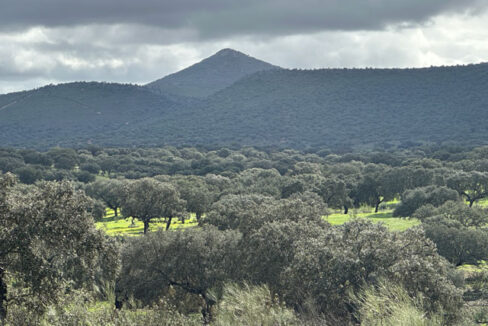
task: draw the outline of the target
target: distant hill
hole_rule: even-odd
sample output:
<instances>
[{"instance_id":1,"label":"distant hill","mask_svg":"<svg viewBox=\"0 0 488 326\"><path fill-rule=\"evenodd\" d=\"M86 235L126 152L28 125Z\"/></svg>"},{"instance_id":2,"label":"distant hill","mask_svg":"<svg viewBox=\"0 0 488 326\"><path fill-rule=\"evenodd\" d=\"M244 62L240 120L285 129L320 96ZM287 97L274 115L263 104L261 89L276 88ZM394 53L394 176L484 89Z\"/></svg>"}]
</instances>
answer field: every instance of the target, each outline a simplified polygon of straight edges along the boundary
<instances>
[{"instance_id":1,"label":"distant hill","mask_svg":"<svg viewBox=\"0 0 488 326\"><path fill-rule=\"evenodd\" d=\"M201 92L209 95L203 98L173 93L169 90L154 92L143 86L82 82L43 87L36 90L0 95L0 145L7 146L47 148L53 146L81 146L90 143L108 146L215 145L245 145L290 147L301 149L312 147L348 148L378 146L409 146L426 143L454 142L466 146L488 144L488 64L416 69L332 69L308 70L265 69L246 75L215 92L216 71L230 71L227 82L238 76L234 70L225 68L232 60L226 57L248 57L232 50L223 50L210 58L177 74L170 78L200 74L194 85L201 83ZM207 84L205 70L209 75Z\"/></svg>"},{"instance_id":2,"label":"distant hill","mask_svg":"<svg viewBox=\"0 0 488 326\"><path fill-rule=\"evenodd\" d=\"M84 144L91 142L97 142L99 135L104 134L109 130L117 134L122 135L134 126L156 117L161 120L176 103L172 100L155 94L140 86L90 82L73 83L42 87L36 90L14 93L0 96L0 143L5 146L24 146L41 148L58 145L69 146ZM106 144L112 144L112 140L106 139ZM120 145L120 138L113 143Z\"/></svg>"},{"instance_id":3,"label":"distant hill","mask_svg":"<svg viewBox=\"0 0 488 326\"><path fill-rule=\"evenodd\" d=\"M416 69L338 69L308 70L278 70L259 72L244 78L196 106L180 131L182 137L176 139L164 134L165 121L154 122L146 131L173 142L180 142L184 137L188 143L266 145L301 148L312 146L342 147L346 146L385 145L390 146L431 142L456 142L467 145L488 143L488 63L478 65Z\"/></svg>"},{"instance_id":4,"label":"distant hill","mask_svg":"<svg viewBox=\"0 0 488 326\"><path fill-rule=\"evenodd\" d=\"M274 69L280 69L278 67L231 49L224 49L209 57L200 62L180 71L145 85L150 89L159 93L166 94L171 94L199 98L203 98L215 93L229 86L241 78L259 71Z\"/></svg>"}]
</instances>

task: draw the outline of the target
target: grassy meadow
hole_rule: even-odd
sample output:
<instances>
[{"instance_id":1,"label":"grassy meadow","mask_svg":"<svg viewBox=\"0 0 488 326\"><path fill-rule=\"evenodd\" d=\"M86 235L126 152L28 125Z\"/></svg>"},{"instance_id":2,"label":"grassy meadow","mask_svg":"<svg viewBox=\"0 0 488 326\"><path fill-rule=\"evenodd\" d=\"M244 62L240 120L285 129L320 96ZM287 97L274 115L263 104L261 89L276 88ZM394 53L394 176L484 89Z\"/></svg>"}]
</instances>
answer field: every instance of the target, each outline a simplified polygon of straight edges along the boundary
<instances>
[{"instance_id":1,"label":"grassy meadow","mask_svg":"<svg viewBox=\"0 0 488 326\"><path fill-rule=\"evenodd\" d=\"M382 223L392 231L403 231L414 226L420 225L420 220L413 218L407 218L393 217L393 209L399 202L398 198L379 207L381 211L374 213L373 207L363 207L355 209L351 209L349 213L345 214L337 209L323 218L332 225L341 225L353 219L360 218L366 219L376 223ZM107 208L105 216L102 221L96 223L97 228L104 229L110 235L115 236L120 235L135 236L143 234L143 223L136 219L132 222L132 218L115 217L113 210ZM192 227L198 225L194 213L182 223L179 219L173 219L170 229L174 229ZM166 219L155 219L150 225L149 231L155 231L166 226ZM484 199L479 201L474 205L488 207L488 199Z\"/></svg>"},{"instance_id":2,"label":"grassy meadow","mask_svg":"<svg viewBox=\"0 0 488 326\"><path fill-rule=\"evenodd\" d=\"M351 209L348 214L344 214L340 211L336 211L329 215L323 217L332 225L340 225L356 218L363 218L371 221L374 223L382 223L392 231L402 231L420 224L419 220L411 218L403 218L393 217L393 209L389 208L393 202L386 205L387 209L383 209L379 212L374 214L374 208L369 208ZM125 218L120 215L116 218L113 210L107 208L105 217L100 221L95 224L97 228L105 230L108 235L116 236L120 235L129 236L135 236L143 234L143 223L137 219ZM171 229L178 229L196 226L197 222L195 214L191 214L189 218L185 219L183 224L180 219L174 218L171 224ZM154 219L150 226L149 231L155 231L166 226L166 218Z\"/></svg>"},{"instance_id":3,"label":"grassy meadow","mask_svg":"<svg viewBox=\"0 0 488 326\"><path fill-rule=\"evenodd\" d=\"M132 218L125 218L120 216L116 218L115 217L113 210L106 208L106 214L102 221L96 223L97 228L105 230L108 235L116 236L120 235L129 236L137 236L143 234L144 227L143 222L136 219L132 220ZM185 219L183 224L180 219L174 218L172 221L170 228L175 229L197 226L197 222L193 213L189 218ZM160 219L156 219L150 224L149 231L155 231L161 228L166 228L166 219L162 218Z\"/></svg>"},{"instance_id":4,"label":"grassy meadow","mask_svg":"<svg viewBox=\"0 0 488 326\"><path fill-rule=\"evenodd\" d=\"M412 218L405 218L393 217L393 210L384 210L377 213L372 212L373 210L372 208L370 212L352 212L348 214L338 213L331 214L324 218L332 225L339 225L356 218L361 218L369 220L375 223L382 223L392 231L403 231L407 229L420 224L419 220Z\"/></svg>"}]
</instances>

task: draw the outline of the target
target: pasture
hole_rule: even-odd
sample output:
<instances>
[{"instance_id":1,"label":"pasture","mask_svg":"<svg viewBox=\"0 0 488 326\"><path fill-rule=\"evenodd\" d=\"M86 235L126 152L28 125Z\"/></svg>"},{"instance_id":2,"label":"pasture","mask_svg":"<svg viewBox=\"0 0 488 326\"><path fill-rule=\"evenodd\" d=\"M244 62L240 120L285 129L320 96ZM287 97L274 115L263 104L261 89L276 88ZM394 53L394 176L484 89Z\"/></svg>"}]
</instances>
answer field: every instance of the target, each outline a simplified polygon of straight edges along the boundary
<instances>
[{"instance_id":1,"label":"pasture","mask_svg":"<svg viewBox=\"0 0 488 326\"><path fill-rule=\"evenodd\" d=\"M420 224L419 220L412 218L399 218L392 215L393 209L388 209L382 210L378 213L374 213L372 208L367 211L364 209L352 209L347 215L340 212L335 212L323 218L332 225L340 225L356 218L361 218L369 220L375 223L382 223L392 231L403 231L407 229ZM100 221L96 223L96 227L104 230L108 235L115 236L123 235L126 236L137 236L143 234L143 223L136 219L119 217L115 218L113 210L107 208L105 217ZM193 213L186 219L183 224L180 219L174 218L169 229L177 229L197 226L197 222ZM155 231L166 226L166 219L162 218L153 220L150 224L149 231Z\"/></svg>"},{"instance_id":2,"label":"pasture","mask_svg":"<svg viewBox=\"0 0 488 326\"><path fill-rule=\"evenodd\" d=\"M372 212L373 210L372 208L370 212L354 212L354 210L348 214L339 213L335 213L323 218L326 220L332 225L340 225L349 221L356 218L360 218L369 220L375 223L382 223L392 231L403 231L414 226L419 225L421 223L418 219L410 218L405 218L393 217L393 210L384 210L377 213Z\"/></svg>"},{"instance_id":3,"label":"pasture","mask_svg":"<svg viewBox=\"0 0 488 326\"><path fill-rule=\"evenodd\" d=\"M102 221L96 223L96 227L99 229L103 229L108 235L115 236L123 235L126 236L134 236L143 235L144 223L136 219L132 220L132 218L124 218L120 216L115 218L113 210L107 208L105 216ZM196 226L197 222L193 213L189 218L185 219L183 224L180 219L174 218L169 229L177 229ZM150 225L149 231L155 231L161 228L166 228L166 219L162 218L160 219L155 219Z\"/></svg>"}]
</instances>

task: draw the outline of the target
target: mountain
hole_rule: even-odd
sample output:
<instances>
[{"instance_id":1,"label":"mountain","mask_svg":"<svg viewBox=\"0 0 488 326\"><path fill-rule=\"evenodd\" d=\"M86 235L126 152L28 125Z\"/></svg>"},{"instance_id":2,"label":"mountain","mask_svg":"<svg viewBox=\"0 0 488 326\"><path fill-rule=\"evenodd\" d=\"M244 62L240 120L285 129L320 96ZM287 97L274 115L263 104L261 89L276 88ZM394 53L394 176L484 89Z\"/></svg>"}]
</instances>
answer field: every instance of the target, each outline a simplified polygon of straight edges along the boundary
<instances>
[{"instance_id":1,"label":"mountain","mask_svg":"<svg viewBox=\"0 0 488 326\"><path fill-rule=\"evenodd\" d=\"M280 68L232 49L224 49L209 57L200 62L180 71L150 83L145 86L156 92L166 94L170 94L200 98L204 98L231 85L238 80L246 76L260 71Z\"/></svg>"},{"instance_id":2,"label":"mountain","mask_svg":"<svg viewBox=\"0 0 488 326\"><path fill-rule=\"evenodd\" d=\"M424 143L455 142L468 146L488 143L488 64L416 69L335 69L309 70L275 70L260 72L244 78L225 89L211 96L187 111L189 117L179 129L180 139L164 134L166 126L164 121L155 121L147 128L147 132L175 143L185 140L187 144L215 144L268 145L299 148L327 146L332 147L392 146Z\"/></svg>"},{"instance_id":3,"label":"mountain","mask_svg":"<svg viewBox=\"0 0 488 326\"><path fill-rule=\"evenodd\" d=\"M107 146L124 146L201 145L210 146L233 145L274 146L302 149L314 147L345 148L407 146L426 143L454 142L465 146L488 145L488 64L414 69L331 69L309 70L264 69L234 80L242 69L233 69L231 62L236 58L240 63L243 56L251 61L255 60L232 50L224 50L198 64L166 78L191 81L190 75L196 76L193 87L200 83L202 92L209 96L199 98L193 93L191 97L165 90L155 91L143 86L81 82L49 86L34 90L0 95L0 143L4 146L47 148L54 146L81 146L91 143ZM216 87L216 80L227 80L230 85ZM215 71L227 71L229 75L218 79Z\"/></svg>"},{"instance_id":4,"label":"mountain","mask_svg":"<svg viewBox=\"0 0 488 326\"><path fill-rule=\"evenodd\" d=\"M96 142L99 136L109 130L118 134L118 139L114 144L120 145L124 134L134 126L156 117L161 120L176 103L172 100L155 94L140 86L89 82L77 82L58 85L51 85L34 90L14 93L0 96L0 143L6 146L23 146L43 148L58 145L70 146L88 143L92 141ZM111 144L111 140L107 139L105 144ZM131 140L124 140L129 145Z\"/></svg>"}]
</instances>

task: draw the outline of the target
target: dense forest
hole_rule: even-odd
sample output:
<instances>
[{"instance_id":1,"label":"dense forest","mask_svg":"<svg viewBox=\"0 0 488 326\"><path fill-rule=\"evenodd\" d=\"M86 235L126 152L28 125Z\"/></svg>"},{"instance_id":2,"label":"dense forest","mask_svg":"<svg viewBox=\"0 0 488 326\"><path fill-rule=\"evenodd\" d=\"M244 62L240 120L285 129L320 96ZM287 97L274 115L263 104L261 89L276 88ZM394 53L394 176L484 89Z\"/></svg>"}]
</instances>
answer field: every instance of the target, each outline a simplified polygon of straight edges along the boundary
<instances>
[{"instance_id":1,"label":"dense forest","mask_svg":"<svg viewBox=\"0 0 488 326\"><path fill-rule=\"evenodd\" d=\"M47 86L29 91L0 95L0 143L8 146L46 150L54 146L81 148L90 143L106 147L153 147L174 146L239 147L248 145L283 149L290 148L301 150L326 147L331 149L400 148L429 144L433 145L455 143L459 145L480 146L487 144L488 115L487 106L488 64L416 69L341 69L295 70L281 69L228 48L188 68L144 86L81 82Z\"/></svg>"},{"instance_id":2,"label":"dense forest","mask_svg":"<svg viewBox=\"0 0 488 326\"><path fill-rule=\"evenodd\" d=\"M452 146L419 146L392 150L354 151L276 149L248 147L166 147L141 149L100 147L91 145L76 149L56 147L45 151L10 148L0 148L0 322L6 325L405 325L474 325L488 322L488 228L488 147Z\"/></svg>"}]
</instances>

